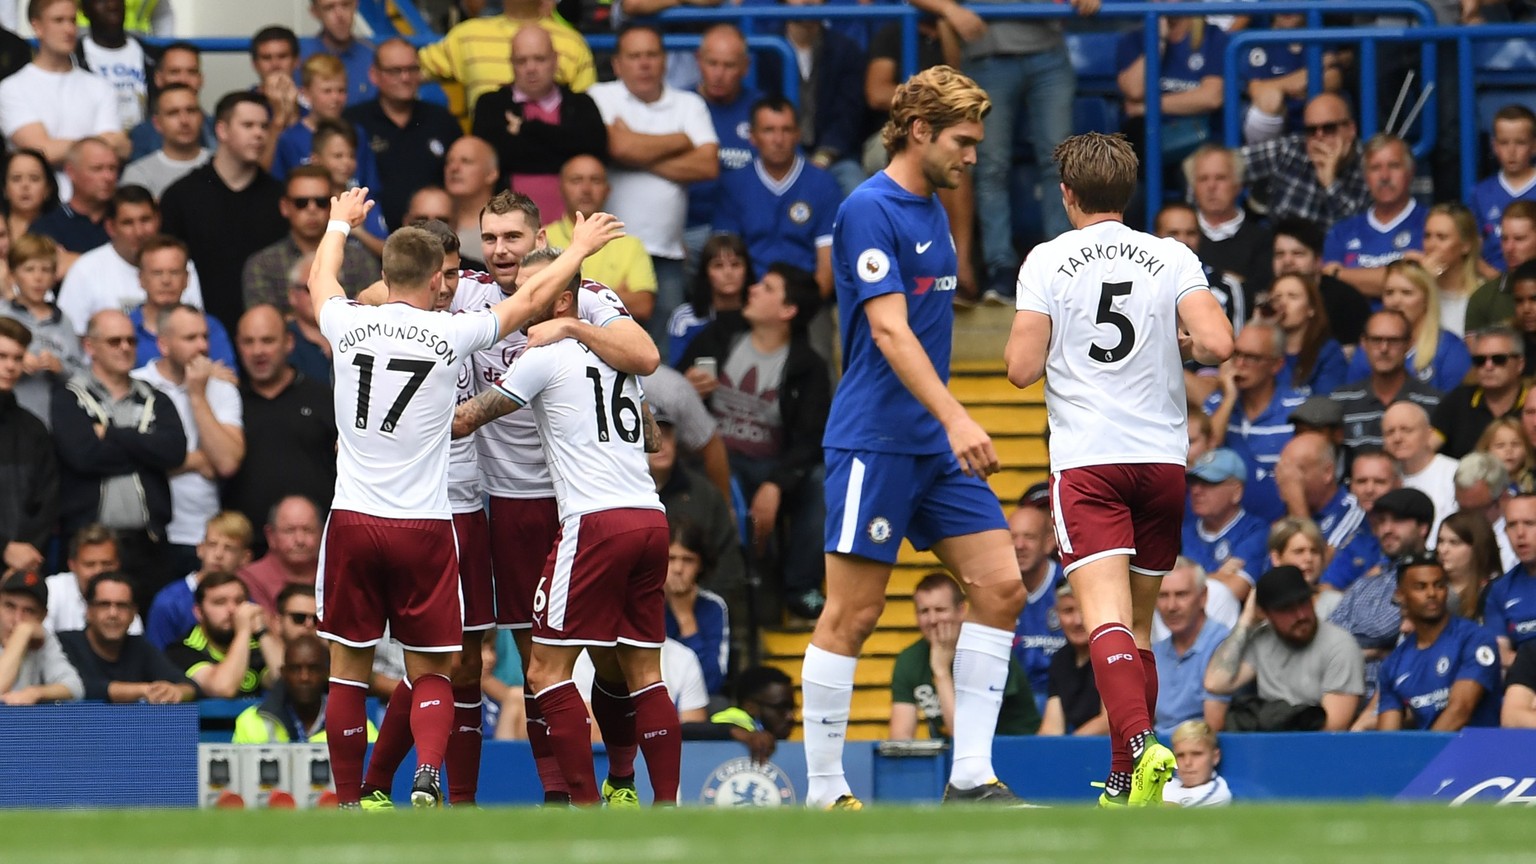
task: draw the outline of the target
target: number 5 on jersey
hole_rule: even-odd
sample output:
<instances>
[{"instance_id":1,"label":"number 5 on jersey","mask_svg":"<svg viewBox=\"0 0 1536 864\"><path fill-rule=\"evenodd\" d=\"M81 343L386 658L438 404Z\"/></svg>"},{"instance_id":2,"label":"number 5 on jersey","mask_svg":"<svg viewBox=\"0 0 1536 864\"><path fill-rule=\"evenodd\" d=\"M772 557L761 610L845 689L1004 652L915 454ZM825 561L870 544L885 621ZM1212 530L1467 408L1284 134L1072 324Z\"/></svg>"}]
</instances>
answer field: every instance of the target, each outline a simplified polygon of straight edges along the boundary
<instances>
[{"instance_id":1,"label":"number 5 on jersey","mask_svg":"<svg viewBox=\"0 0 1536 864\"><path fill-rule=\"evenodd\" d=\"M1115 363L1127 357L1135 346L1136 336L1132 321L1125 314L1112 309L1113 298L1130 295L1133 284L1129 282L1109 283L1102 283L1095 322L1102 325L1108 324L1116 328L1120 334L1120 342L1109 348L1101 347L1097 342L1091 343L1088 352L1091 359L1103 363Z\"/></svg>"}]
</instances>

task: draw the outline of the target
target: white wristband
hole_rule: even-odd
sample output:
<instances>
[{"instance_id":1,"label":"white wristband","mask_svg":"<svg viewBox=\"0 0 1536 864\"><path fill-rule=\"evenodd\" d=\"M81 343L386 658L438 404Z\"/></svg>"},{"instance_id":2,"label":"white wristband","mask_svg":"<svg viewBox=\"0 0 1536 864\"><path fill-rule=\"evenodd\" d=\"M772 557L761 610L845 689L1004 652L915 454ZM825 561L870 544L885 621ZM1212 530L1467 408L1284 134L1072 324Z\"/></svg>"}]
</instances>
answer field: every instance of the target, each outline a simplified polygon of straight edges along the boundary
<instances>
[{"instance_id":1,"label":"white wristband","mask_svg":"<svg viewBox=\"0 0 1536 864\"><path fill-rule=\"evenodd\" d=\"M333 219L328 222L326 230L330 232L334 231L339 232L345 237L349 235L351 230L350 224L346 221Z\"/></svg>"}]
</instances>

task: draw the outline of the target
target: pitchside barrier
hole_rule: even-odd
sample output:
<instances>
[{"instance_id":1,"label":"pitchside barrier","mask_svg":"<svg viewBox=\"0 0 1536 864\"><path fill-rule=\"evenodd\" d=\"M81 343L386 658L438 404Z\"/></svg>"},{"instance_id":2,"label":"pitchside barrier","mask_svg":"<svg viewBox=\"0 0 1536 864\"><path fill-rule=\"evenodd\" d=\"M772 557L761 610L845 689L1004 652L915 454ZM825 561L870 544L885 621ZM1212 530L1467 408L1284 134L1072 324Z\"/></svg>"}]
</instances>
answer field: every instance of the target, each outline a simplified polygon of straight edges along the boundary
<instances>
[{"instance_id":1,"label":"pitchside barrier","mask_svg":"<svg viewBox=\"0 0 1536 864\"><path fill-rule=\"evenodd\" d=\"M0 708L0 808L102 807L324 806L330 780L324 745L238 746L199 742L198 708L194 705L163 706L94 704ZM1239 801L1388 799L1530 805L1536 802L1536 730L1489 729L1454 732L1223 734L1221 770ZM805 771L802 745L783 741L768 765L753 765L742 745L725 742L691 742L684 745L681 800L690 806L794 806L804 801ZM1109 757L1106 738L999 738L994 752L998 775L1026 798L1043 802L1086 803L1097 795L1088 783L1101 777ZM947 775L948 751L932 742L848 742L846 765L852 791L869 801L914 804L938 801ZM483 804L534 804L542 798L527 742L486 741L478 800ZM395 780L396 800L408 799L412 756ZM639 772L642 800L650 800L642 761ZM607 770L601 751L596 755L598 777Z\"/></svg>"}]
</instances>

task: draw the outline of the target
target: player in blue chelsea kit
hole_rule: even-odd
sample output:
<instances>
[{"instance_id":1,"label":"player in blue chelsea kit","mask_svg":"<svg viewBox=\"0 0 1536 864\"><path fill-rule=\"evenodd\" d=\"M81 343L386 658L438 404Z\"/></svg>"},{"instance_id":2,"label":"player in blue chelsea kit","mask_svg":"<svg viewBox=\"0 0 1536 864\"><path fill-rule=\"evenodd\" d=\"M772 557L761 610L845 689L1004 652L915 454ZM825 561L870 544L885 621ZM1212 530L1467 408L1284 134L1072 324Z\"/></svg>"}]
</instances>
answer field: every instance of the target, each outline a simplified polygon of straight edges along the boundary
<instances>
[{"instance_id":1,"label":"player in blue chelsea kit","mask_svg":"<svg viewBox=\"0 0 1536 864\"><path fill-rule=\"evenodd\" d=\"M891 164L858 187L839 209L834 227L833 264L845 368L825 432L828 601L805 654L802 688L809 806L859 810L843 772L842 756L858 654L883 610L887 583L903 537L935 553L965 584L971 608L956 645L954 759L945 799L1007 803L1019 800L992 772L991 745L1006 678L1015 622L1025 597L1020 572L997 497L983 479L1000 467L991 439L947 389L957 263L946 214L934 192L956 186L974 163L990 102L976 83L946 65L920 72L898 88L883 135Z\"/></svg>"},{"instance_id":2,"label":"player in blue chelsea kit","mask_svg":"<svg viewBox=\"0 0 1536 864\"><path fill-rule=\"evenodd\" d=\"M1491 631L1449 610L1449 583L1443 566L1433 553L1421 551L1398 561L1395 599L1414 632L1403 639L1383 663L1380 671L1377 728L1384 731L1411 728L1438 731L1457 731L1464 727L1498 727L1501 701L1499 652Z\"/></svg>"}]
</instances>

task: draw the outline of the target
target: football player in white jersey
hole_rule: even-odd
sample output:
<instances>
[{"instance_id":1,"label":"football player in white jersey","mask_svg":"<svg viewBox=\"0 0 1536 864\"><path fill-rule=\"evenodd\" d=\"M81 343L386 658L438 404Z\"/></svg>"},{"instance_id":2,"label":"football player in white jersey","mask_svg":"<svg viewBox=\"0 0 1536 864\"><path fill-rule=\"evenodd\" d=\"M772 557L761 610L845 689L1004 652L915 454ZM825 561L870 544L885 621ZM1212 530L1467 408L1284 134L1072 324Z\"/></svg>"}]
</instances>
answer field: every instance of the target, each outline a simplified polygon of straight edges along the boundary
<instances>
[{"instance_id":1,"label":"football player in white jersey","mask_svg":"<svg viewBox=\"0 0 1536 864\"><path fill-rule=\"evenodd\" d=\"M483 312L449 316L430 311L441 288L442 243L419 228L402 228L386 241L382 268L390 302L377 308L348 301L337 279L347 234L364 220L372 205L362 187L333 198L330 223L318 249L308 285L321 330L332 345L336 403L340 412L337 490L322 546L319 594L320 634L332 642L331 678L326 710L330 753L340 804L359 806L365 738L364 701L375 648L387 624L406 651L407 676L412 683L411 718L419 761L411 798L417 806L437 807L441 799L438 767L444 758L454 711L449 673L462 639L457 560L447 490L448 438L459 360L490 345L523 323L578 271L582 259L622 233L622 224L606 213L578 220L571 249L520 293Z\"/></svg>"},{"instance_id":2,"label":"football player in white jersey","mask_svg":"<svg viewBox=\"0 0 1536 864\"><path fill-rule=\"evenodd\" d=\"M1005 352L1010 382L1023 389L1045 376L1051 436L1051 493L1060 558L1091 634L1090 650L1096 681L1111 723L1112 760L1100 806L1161 806L1163 787L1176 769L1173 753L1153 736L1151 717L1156 701L1157 675L1150 647L1150 631L1160 579L1172 567L1179 550L1185 491L1187 409L1182 364L1186 358L1215 366L1232 354L1233 331L1197 257L1183 244L1129 229L1121 220L1137 182L1137 155L1123 136L1088 133L1065 140L1052 155L1061 168L1061 195L1074 230L1035 248L1020 269L1016 317Z\"/></svg>"},{"instance_id":3,"label":"football player in white jersey","mask_svg":"<svg viewBox=\"0 0 1536 864\"><path fill-rule=\"evenodd\" d=\"M570 675L583 648L590 651L599 678L628 697L633 706L632 739L644 754L657 803L676 803L680 751L676 709L661 680L660 647L664 639L663 586L667 564L668 526L643 451L647 420L637 377L616 370L575 339L562 338L524 351L495 386L456 410L454 434L463 434L531 403L537 436L547 460L559 509L560 528L532 597L532 642L528 678L573 804L592 804L615 797L614 781L633 783L633 743L622 743L630 752L615 755L614 741L607 741L610 759L623 758L627 765L611 772L600 796L593 774L585 707ZM539 319L553 323L574 318L585 289L575 279ZM556 258L553 250L540 250L524 258L525 276L536 279Z\"/></svg>"},{"instance_id":4,"label":"football player in white jersey","mask_svg":"<svg viewBox=\"0 0 1536 864\"><path fill-rule=\"evenodd\" d=\"M526 671L531 647L532 605L545 554L554 547L560 525L553 484L531 412L501 417L480 429L475 436L484 488L489 497L490 553L494 573L498 627L511 629ZM574 316L559 318L529 329L531 337L515 330L495 345L473 355L475 393L490 390L528 345L574 337L617 371L633 376L652 373L661 360L654 342L611 290L597 283L583 282ZM458 311L485 308L516 292L529 275L525 257L545 247L538 206L528 195L504 191L491 199L481 214L481 232L490 278L466 278L451 307ZM594 692L594 709L609 749L619 748L620 787L632 772L623 771L624 753L633 751L630 699L621 679L600 681ZM548 802L569 799L531 688L524 692L529 739Z\"/></svg>"}]
</instances>

